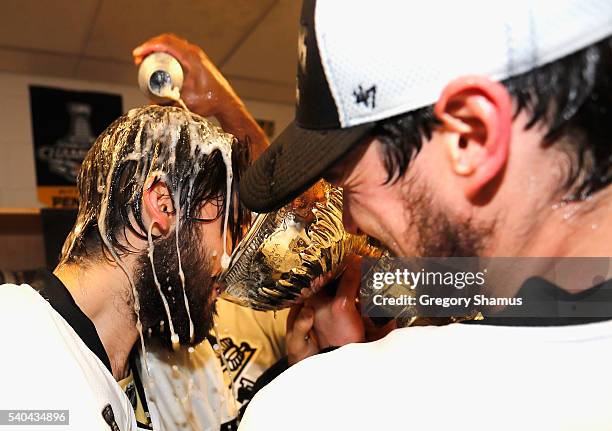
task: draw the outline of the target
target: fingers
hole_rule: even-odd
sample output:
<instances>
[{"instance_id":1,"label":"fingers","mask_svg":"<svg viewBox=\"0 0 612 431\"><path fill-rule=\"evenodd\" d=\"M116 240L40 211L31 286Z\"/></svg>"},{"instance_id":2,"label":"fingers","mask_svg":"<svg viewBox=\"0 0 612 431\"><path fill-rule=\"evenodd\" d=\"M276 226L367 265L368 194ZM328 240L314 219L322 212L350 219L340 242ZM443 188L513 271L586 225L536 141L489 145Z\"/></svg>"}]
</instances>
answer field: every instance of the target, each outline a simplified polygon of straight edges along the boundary
<instances>
[{"instance_id":1,"label":"fingers","mask_svg":"<svg viewBox=\"0 0 612 431\"><path fill-rule=\"evenodd\" d=\"M305 306L301 307L293 307L288 318L287 345L287 351L289 364L292 365L304 359L317 353L319 349L317 341L312 330L314 322L314 312L310 307Z\"/></svg>"},{"instance_id":2,"label":"fingers","mask_svg":"<svg viewBox=\"0 0 612 431\"><path fill-rule=\"evenodd\" d=\"M137 48L133 50L132 54L134 59L135 64L138 65L143 61L145 57L154 52L164 52L169 54L176 58L182 65L185 61L183 52L170 44L165 43L161 42L155 42L149 41L141 45Z\"/></svg>"},{"instance_id":3,"label":"fingers","mask_svg":"<svg viewBox=\"0 0 612 431\"><path fill-rule=\"evenodd\" d=\"M132 52L134 56L143 56L153 51L149 48L152 46L158 46L156 47L164 46L185 45L189 45L189 42L185 39L181 38L174 34L170 33L164 33L153 37L149 39L136 48Z\"/></svg>"},{"instance_id":4,"label":"fingers","mask_svg":"<svg viewBox=\"0 0 612 431\"><path fill-rule=\"evenodd\" d=\"M188 41L170 33L166 33L161 35L153 37L134 49L132 54L135 64L138 65L143 61L145 57L154 52L165 52L176 58L183 67L189 64L188 58L187 57L194 48Z\"/></svg>"},{"instance_id":5,"label":"fingers","mask_svg":"<svg viewBox=\"0 0 612 431\"><path fill-rule=\"evenodd\" d=\"M361 267L360 269L361 259L357 256L355 256L350 258L346 269L340 279L338 289L336 295L336 299L334 303L334 307L344 308L348 306L354 306L357 297L359 292L361 277Z\"/></svg>"},{"instance_id":6,"label":"fingers","mask_svg":"<svg viewBox=\"0 0 612 431\"><path fill-rule=\"evenodd\" d=\"M314 321L314 312L310 307L304 306L300 311L294 322L292 331L292 335L299 339L304 340L308 338L310 330L312 329Z\"/></svg>"},{"instance_id":7,"label":"fingers","mask_svg":"<svg viewBox=\"0 0 612 431\"><path fill-rule=\"evenodd\" d=\"M289 333L291 332L294 325L294 323L297 317L303 306L303 304L296 304L290 308L286 323L286 332Z\"/></svg>"}]
</instances>

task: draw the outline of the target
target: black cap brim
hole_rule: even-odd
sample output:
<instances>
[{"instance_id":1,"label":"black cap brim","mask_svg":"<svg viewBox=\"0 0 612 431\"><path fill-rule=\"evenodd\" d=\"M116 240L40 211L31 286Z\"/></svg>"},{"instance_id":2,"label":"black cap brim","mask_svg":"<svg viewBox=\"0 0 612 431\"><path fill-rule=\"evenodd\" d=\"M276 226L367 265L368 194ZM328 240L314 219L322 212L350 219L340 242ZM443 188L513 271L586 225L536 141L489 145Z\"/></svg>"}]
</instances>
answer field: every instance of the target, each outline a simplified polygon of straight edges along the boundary
<instances>
[{"instance_id":1,"label":"black cap brim","mask_svg":"<svg viewBox=\"0 0 612 431\"><path fill-rule=\"evenodd\" d=\"M250 209L257 212L269 212L280 208L308 189L337 161L341 158L357 143L367 136L374 126L374 122L345 129L318 130L303 129L293 121L277 138L274 142L246 172L240 186L241 201Z\"/></svg>"}]
</instances>

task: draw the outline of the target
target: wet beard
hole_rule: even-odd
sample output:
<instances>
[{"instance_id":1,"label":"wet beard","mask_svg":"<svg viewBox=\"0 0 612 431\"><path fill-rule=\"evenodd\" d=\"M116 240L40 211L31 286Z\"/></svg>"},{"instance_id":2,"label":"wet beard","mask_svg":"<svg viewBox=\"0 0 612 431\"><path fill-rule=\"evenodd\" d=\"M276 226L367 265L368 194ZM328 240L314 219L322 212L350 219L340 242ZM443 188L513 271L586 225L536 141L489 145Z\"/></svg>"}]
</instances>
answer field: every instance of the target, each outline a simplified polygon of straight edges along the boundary
<instances>
[{"instance_id":1,"label":"wet beard","mask_svg":"<svg viewBox=\"0 0 612 431\"><path fill-rule=\"evenodd\" d=\"M193 346L201 343L212 328L215 311L215 303L212 299L213 287L209 254L201 250L203 243L201 236L192 226L186 226L180 229L179 244L182 266L185 277L185 289L191 317L194 327L194 338L190 341L190 321L185 304L179 270L175 234L154 240L154 269L162 291L167 300L174 331L178 334L181 346ZM147 251L138 257L135 282L140 302L140 319L145 332L165 346L171 349L171 339L170 326L165 308L156 286L152 267Z\"/></svg>"},{"instance_id":2,"label":"wet beard","mask_svg":"<svg viewBox=\"0 0 612 431\"><path fill-rule=\"evenodd\" d=\"M414 243L411 247L415 252L415 256L426 257L472 257L481 256L487 241L492 235L495 225L494 221L485 225L477 225L471 219L463 220L452 216L435 205L432 201L433 194L428 190L427 186L415 184L417 180L413 178L406 190L405 210L409 217L409 228L404 237L405 243Z\"/></svg>"}]
</instances>

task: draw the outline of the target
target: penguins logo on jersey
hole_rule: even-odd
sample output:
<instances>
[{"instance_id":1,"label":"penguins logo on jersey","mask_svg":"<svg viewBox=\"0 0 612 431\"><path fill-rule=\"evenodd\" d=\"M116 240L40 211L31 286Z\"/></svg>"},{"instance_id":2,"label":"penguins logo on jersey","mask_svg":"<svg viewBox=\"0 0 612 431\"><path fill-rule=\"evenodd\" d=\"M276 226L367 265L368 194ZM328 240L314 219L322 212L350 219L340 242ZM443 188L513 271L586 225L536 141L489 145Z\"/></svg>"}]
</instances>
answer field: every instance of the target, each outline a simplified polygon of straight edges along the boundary
<instances>
[{"instance_id":1,"label":"penguins logo on jersey","mask_svg":"<svg viewBox=\"0 0 612 431\"><path fill-rule=\"evenodd\" d=\"M224 356L234 381L237 381L241 373L242 373L246 366L253 357L257 349L251 347L249 343L242 341L238 346L231 337L227 337L220 340L221 351ZM225 368L223 362L221 367Z\"/></svg>"}]
</instances>

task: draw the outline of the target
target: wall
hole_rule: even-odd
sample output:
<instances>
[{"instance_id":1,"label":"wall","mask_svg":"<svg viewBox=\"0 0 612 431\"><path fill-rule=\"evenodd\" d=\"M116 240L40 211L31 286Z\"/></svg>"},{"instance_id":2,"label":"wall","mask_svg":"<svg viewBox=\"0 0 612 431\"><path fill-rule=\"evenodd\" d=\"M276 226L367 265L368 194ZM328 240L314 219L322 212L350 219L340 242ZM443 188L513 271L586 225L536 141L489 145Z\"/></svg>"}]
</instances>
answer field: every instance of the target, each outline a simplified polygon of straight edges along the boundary
<instances>
[{"instance_id":1,"label":"wall","mask_svg":"<svg viewBox=\"0 0 612 431\"><path fill-rule=\"evenodd\" d=\"M136 86L127 86L62 79L0 73L0 207L17 207L26 208L39 207L36 197L36 182L32 138L28 86L34 84L76 90L100 91L123 95L123 106L125 111L147 103L145 98ZM255 117L275 121L275 130L277 135L293 117L294 111L293 106L248 100L244 102Z\"/></svg>"},{"instance_id":2,"label":"wall","mask_svg":"<svg viewBox=\"0 0 612 431\"><path fill-rule=\"evenodd\" d=\"M45 260L42 235L39 221L33 221L32 211L14 210L20 208L34 209L40 207L36 197L36 181L33 149L29 100L29 85L41 85L72 90L108 92L122 95L124 111L148 103L136 86L127 86L63 79L5 73L0 73L0 270L15 270L30 269L44 266ZM248 109L257 119L274 120L276 135L293 119L294 107L287 105L245 100ZM25 223L16 221L14 213L25 214L19 219Z\"/></svg>"}]
</instances>

